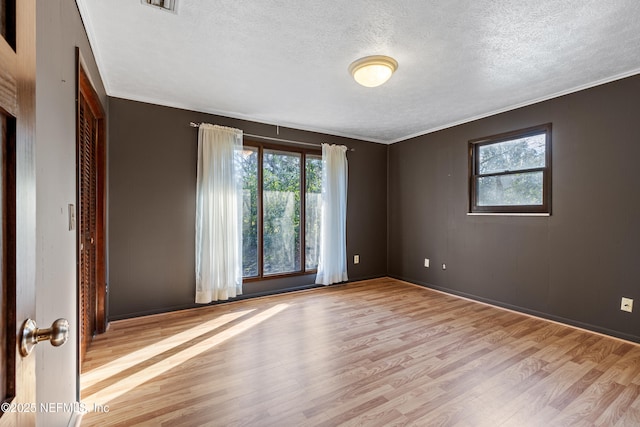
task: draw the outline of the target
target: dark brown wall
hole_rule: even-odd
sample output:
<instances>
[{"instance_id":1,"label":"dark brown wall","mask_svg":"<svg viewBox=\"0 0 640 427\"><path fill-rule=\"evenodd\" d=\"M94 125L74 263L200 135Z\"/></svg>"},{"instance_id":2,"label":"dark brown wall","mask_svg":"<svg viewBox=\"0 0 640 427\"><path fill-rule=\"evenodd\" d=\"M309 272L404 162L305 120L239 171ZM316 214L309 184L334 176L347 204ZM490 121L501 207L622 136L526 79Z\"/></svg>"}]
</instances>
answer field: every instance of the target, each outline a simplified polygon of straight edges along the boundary
<instances>
[{"instance_id":1,"label":"dark brown wall","mask_svg":"<svg viewBox=\"0 0 640 427\"><path fill-rule=\"evenodd\" d=\"M389 150L389 274L410 281L556 319L640 342L640 308L631 314L620 311L620 300L623 295L640 301L640 183L638 162L640 158L640 75L392 145ZM553 170L552 215L548 217L467 216L467 142L471 139L547 123L553 123ZM424 268L424 258L431 258L431 268ZM440 269L445 262L448 270Z\"/></svg>"},{"instance_id":2,"label":"dark brown wall","mask_svg":"<svg viewBox=\"0 0 640 427\"><path fill-rule=\"evenodd\" d=\"M386 275L387 146L310 132L281 128L278 136L274 126L114 98L110 98L109 197L109 313L111 319L115 319L194 306L195 278L195 199L197 144L197 129L189 127L189 122L204 122L240 128L246 133L317 143L326 142L346 145L357 150L348 153L349 175L347 223L347 250L349 258L349 279L356 280ZM244 284L244 295L253 295L314 284L315 275ZM360 254L360 264L353 265L353 254Z\"/></svg>"}]
</instances>

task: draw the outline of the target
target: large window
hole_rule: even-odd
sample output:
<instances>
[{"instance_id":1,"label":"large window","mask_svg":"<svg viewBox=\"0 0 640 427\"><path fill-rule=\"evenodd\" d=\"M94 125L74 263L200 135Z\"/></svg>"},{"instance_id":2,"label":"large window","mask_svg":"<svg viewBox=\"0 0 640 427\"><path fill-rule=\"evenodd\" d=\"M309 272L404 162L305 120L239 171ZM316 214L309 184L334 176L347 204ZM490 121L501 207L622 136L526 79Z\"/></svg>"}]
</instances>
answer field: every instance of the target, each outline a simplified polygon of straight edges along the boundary
<instances>
[{"instance_id":1,"label":"large window","mask_svg":"<svg viewBox=\"0 0 640 427\"><path fill-rule=\"evenodd\" d=\"M305 270L313 270L317 269L319 259L320 241L321 207L322 162L322 155L307 155L305 169L306 173L305 200Z\"/></svg>"},{"instance_id":2,"label":"large window","mask_svg":"<svg viewBox=\"0 0 640 427\"><path fill-rule=\"evenodd\" d=\"M241 159L244 174L243 189L243 276L247 279L278 275L300 274L317 270L319 245L321 181L321 157L317 151L294 150L289 148L258 145L246 141Z\"/></svg>"},{"instance_id":3,"label":"large window","mask_svg":"<svg viewBox=\"0 0 640 427\"><path fill-rule=\"evenodd\" d=\"M551 171L551 123L526 129L469 141L469 204L471 213L519 213L546 214L550 213Z\"/></svg>"},{"instance_id":4,"label":"large window","mask_svg":"<svg viewBox=\"0 0 640 427\"><path fill-rule=\"evenodd\" d=\"M258 237L259 213L258 195L259 183L258 175L259 167L259 152L258 148L245 145L241 156L243 176L243 203L242 207L243 219L242 244L243 242L243 277L253 277L259 274L258 256L260 248Z\"/></svg>"}]
</instances>

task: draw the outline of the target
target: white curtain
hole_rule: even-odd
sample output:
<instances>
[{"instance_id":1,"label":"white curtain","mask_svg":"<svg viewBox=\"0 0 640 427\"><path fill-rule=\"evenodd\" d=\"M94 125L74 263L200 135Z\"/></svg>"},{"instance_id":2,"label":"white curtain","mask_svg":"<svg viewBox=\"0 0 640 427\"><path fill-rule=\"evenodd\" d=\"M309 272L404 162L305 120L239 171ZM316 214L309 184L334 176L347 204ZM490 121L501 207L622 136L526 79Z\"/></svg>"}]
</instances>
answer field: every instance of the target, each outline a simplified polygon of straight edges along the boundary
<instances>
[{"instance_id":1,"label":"white curtain","mask_svg":"<svg viewBox=\"0 0 640 427\"><path fill-rule=\"evenodd\" d=\"M198 136L198 151L196 209L196 303L205 303L232 298L242 293L242 174L238 159L242 150L242 130L207 124L200 124Z\"/></svg>"},{"instance_id":2,"label":"white curtain","mask_svg":"<svg viewBox=\"0 0 640 427\"><path fill-rule=\"evenodd\" d=\"M347 281L346 224L348 167L346 155L347 147L326 144L322 144L322 202L321 219L320 254L316 284L327 285Z\"/></svg>"}]
</instances>

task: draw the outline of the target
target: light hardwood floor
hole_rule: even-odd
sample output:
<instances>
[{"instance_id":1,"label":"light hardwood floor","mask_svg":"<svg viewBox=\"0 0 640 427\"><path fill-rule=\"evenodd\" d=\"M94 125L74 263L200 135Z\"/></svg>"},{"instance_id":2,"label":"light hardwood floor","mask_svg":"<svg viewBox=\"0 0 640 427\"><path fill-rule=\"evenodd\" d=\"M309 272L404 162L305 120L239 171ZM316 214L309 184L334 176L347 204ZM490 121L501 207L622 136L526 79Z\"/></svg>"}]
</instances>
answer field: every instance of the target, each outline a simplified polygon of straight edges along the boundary
<instances>
[{"instance_id":1,"label":"light hardwood floor","mask_svg":"<svg viewBox=\"0 0 640 427\"><path fill-rule=\"evenodd\" d=\"M83 417L82 426L201 426L321 426L350 425L381 426L404 425L429 426L640 426L640 346L630 343L463 299L391 279L374 280L243 301L191 310L114 322L108 332L97 337L88 351L81 379L82 400L91 411Z\"/></svg>"}]
</instances>

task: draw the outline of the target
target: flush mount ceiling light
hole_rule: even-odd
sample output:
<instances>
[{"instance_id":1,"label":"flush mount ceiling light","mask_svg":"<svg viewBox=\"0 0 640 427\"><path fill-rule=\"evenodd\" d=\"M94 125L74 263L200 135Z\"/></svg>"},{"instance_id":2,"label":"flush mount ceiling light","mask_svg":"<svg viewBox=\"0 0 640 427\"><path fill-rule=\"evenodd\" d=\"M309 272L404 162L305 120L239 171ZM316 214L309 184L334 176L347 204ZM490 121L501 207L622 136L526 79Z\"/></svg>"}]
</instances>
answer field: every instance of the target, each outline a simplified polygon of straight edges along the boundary
<instances>
[{"instance_id":1,"label":"flush mount ceiling light","mask_svg":"<svg viewBox=\"0 0 640 427\"><path fill-rule=\"evenodd\" d=\"M381 85L387 81L396 70L399 67L397 61L391 57L379 55L369 56L356 60L349 67L349 71L357 82L361 85L367 87L376 87Z\"/></svg>"}]
</instances>

